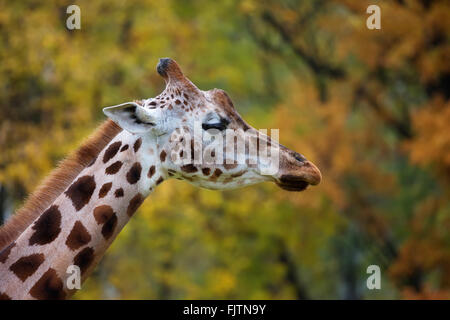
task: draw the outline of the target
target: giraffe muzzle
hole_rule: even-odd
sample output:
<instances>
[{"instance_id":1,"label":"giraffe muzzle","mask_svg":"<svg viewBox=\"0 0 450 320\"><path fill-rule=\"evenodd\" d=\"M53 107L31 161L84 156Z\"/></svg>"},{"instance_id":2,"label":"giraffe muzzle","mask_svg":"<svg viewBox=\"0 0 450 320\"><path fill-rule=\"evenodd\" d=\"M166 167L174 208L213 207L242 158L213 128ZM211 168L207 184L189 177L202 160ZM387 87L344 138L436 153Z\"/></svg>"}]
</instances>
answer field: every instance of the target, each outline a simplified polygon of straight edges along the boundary
<instances>
[{"instance_id":1,"label":"giraffe muzzle","mask_svg":"<svg viewBox=\"0 0 450 320\"><path fill-rule=\"evenodd\" d=\"M321 181L322 178L320 170L311 162L303 158L302 158L301 162L298 158L299 162L297 167L292 168L288 173L284 173L280 176L276 182L277 185L283 189L289 191L302 191L306 189L309 185L318 185Z\"/></svg>"}]
</instances>

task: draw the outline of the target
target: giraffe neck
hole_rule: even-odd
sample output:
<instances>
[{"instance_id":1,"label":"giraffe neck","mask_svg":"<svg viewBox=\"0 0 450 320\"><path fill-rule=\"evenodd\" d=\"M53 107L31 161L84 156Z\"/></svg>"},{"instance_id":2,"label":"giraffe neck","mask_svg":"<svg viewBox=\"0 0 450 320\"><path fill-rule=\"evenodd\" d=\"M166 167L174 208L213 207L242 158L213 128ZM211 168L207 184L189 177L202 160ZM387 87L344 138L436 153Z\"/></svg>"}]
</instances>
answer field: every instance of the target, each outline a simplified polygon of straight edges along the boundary
<instances>
[{"instance_id":1,"label":"giraffe neck","mask_svg":"<svg viewBox=\"0 0 450 320\"><path fill-rule=\"evenodd\" d=\"M92 163L82 170L69 187L55 199L53 203L12 243L0 253L0 298L25 299L43 299L68 298L74 291L67 289L68 267L74 265L78 267L81 273L81 282L85 279L99 261L106 250L143 201L166 176L161 168L159 159L156 154L156 141L146 141L144 144L142 139L123 130L103 149Z\"/></svg>"}]
</instances>

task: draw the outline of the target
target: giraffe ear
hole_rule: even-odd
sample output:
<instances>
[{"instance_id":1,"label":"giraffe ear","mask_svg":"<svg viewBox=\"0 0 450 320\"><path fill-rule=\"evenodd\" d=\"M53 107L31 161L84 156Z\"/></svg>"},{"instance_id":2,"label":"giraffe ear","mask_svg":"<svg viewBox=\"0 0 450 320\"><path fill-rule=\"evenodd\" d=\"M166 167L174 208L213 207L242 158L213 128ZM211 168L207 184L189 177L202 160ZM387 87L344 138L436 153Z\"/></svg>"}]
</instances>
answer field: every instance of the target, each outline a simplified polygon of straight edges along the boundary
<instances>
[{"instance_id":1,"label":"giraffe ear","mask_svg":"<svg viewBox=\"0 0 450 320\"><path fill-rule=\"evenodd\" d=\"M135 102L127 102L121 104L104 108L103 109L104 114L116 123L123 129L128 131L132 133L142 133L149 132L155 125L156 120L154 116L146 109Z\"/></svg>"}]
</instances>

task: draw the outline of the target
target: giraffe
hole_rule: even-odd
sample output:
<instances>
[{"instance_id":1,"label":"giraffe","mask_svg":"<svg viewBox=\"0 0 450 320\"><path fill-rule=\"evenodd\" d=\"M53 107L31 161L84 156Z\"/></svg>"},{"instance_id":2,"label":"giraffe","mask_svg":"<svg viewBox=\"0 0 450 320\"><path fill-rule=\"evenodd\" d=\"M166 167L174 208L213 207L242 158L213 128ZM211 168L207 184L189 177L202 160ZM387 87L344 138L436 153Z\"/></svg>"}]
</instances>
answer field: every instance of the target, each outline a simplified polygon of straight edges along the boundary
<instances>
[{"instance_id":1,"label":"giraffe","mask_svg":"<svg viewBox=\"0 0 450 320\"><path fill-rule=\"evenodd\" d=\"M147 196L162 182L171 178L184 180L196 186L212 189L236 188L270 180L287 191L302 191L309 185L317 185L321 180L321 174L317 167L303 156L279 144L266 135L261 135L240 117L228 95L222 90L216 89L201 91L184 75L176 62L168 57L159 60L157 71L166 81L166 89L157 97L129 102L102 109L108 118L82 146L60 164L21 208L0 230L0 299L67 299L77 290L67 287L68 266L78 266L82 282L87 278L113 241ZM233 152L221 146L207 150L213 140L206 141L196 139L199 133L212 132L218 137L224 136L226 132L235 134L233 143L245 133L255 141L258 151L264 144L275 148L278 158L276 171L262 174L263 161L246 146L240 153L242 161L238 161ZM180 161L181 157L189 155L187 161ZM205 153L197 152L200 147Z\"/></svg>"}]
</instances>

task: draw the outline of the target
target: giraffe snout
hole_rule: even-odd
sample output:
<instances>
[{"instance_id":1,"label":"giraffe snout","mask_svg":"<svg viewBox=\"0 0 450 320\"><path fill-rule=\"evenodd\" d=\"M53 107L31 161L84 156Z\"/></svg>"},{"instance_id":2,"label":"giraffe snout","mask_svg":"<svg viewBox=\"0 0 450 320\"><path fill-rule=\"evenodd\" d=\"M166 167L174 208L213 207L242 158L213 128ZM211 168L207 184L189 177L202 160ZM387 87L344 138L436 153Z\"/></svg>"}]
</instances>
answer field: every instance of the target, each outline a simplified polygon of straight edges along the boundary
<instances>
[{"instance_id":1,"label":"giraffe snout","mask_svg":"<svg viewBox=\"0 0 450 320\"><path fill-rule=\"evenodd\" d=\"M302 155L286 148L285 150L284 157L281 162L279 174L276 183L282 188L289 191L303 191L310 185L316 185L320 183L322 178L320 170L312 162L308 160Z\"/></svg>"},{"instance_id":2,"label":"giraffe snout","mask_svg":"<svg viewBox=\"0 0 450 320\"><path fill-rule=\"evenodd\" d=\"M305 180L307 182L312 185L317 185L321 182L322 178L322 176L320 170L311 162L305 159L306 160L302 162L303 164L301 170L300 168L301 174L301 175Z\"/></svg>"}]
</instances>

